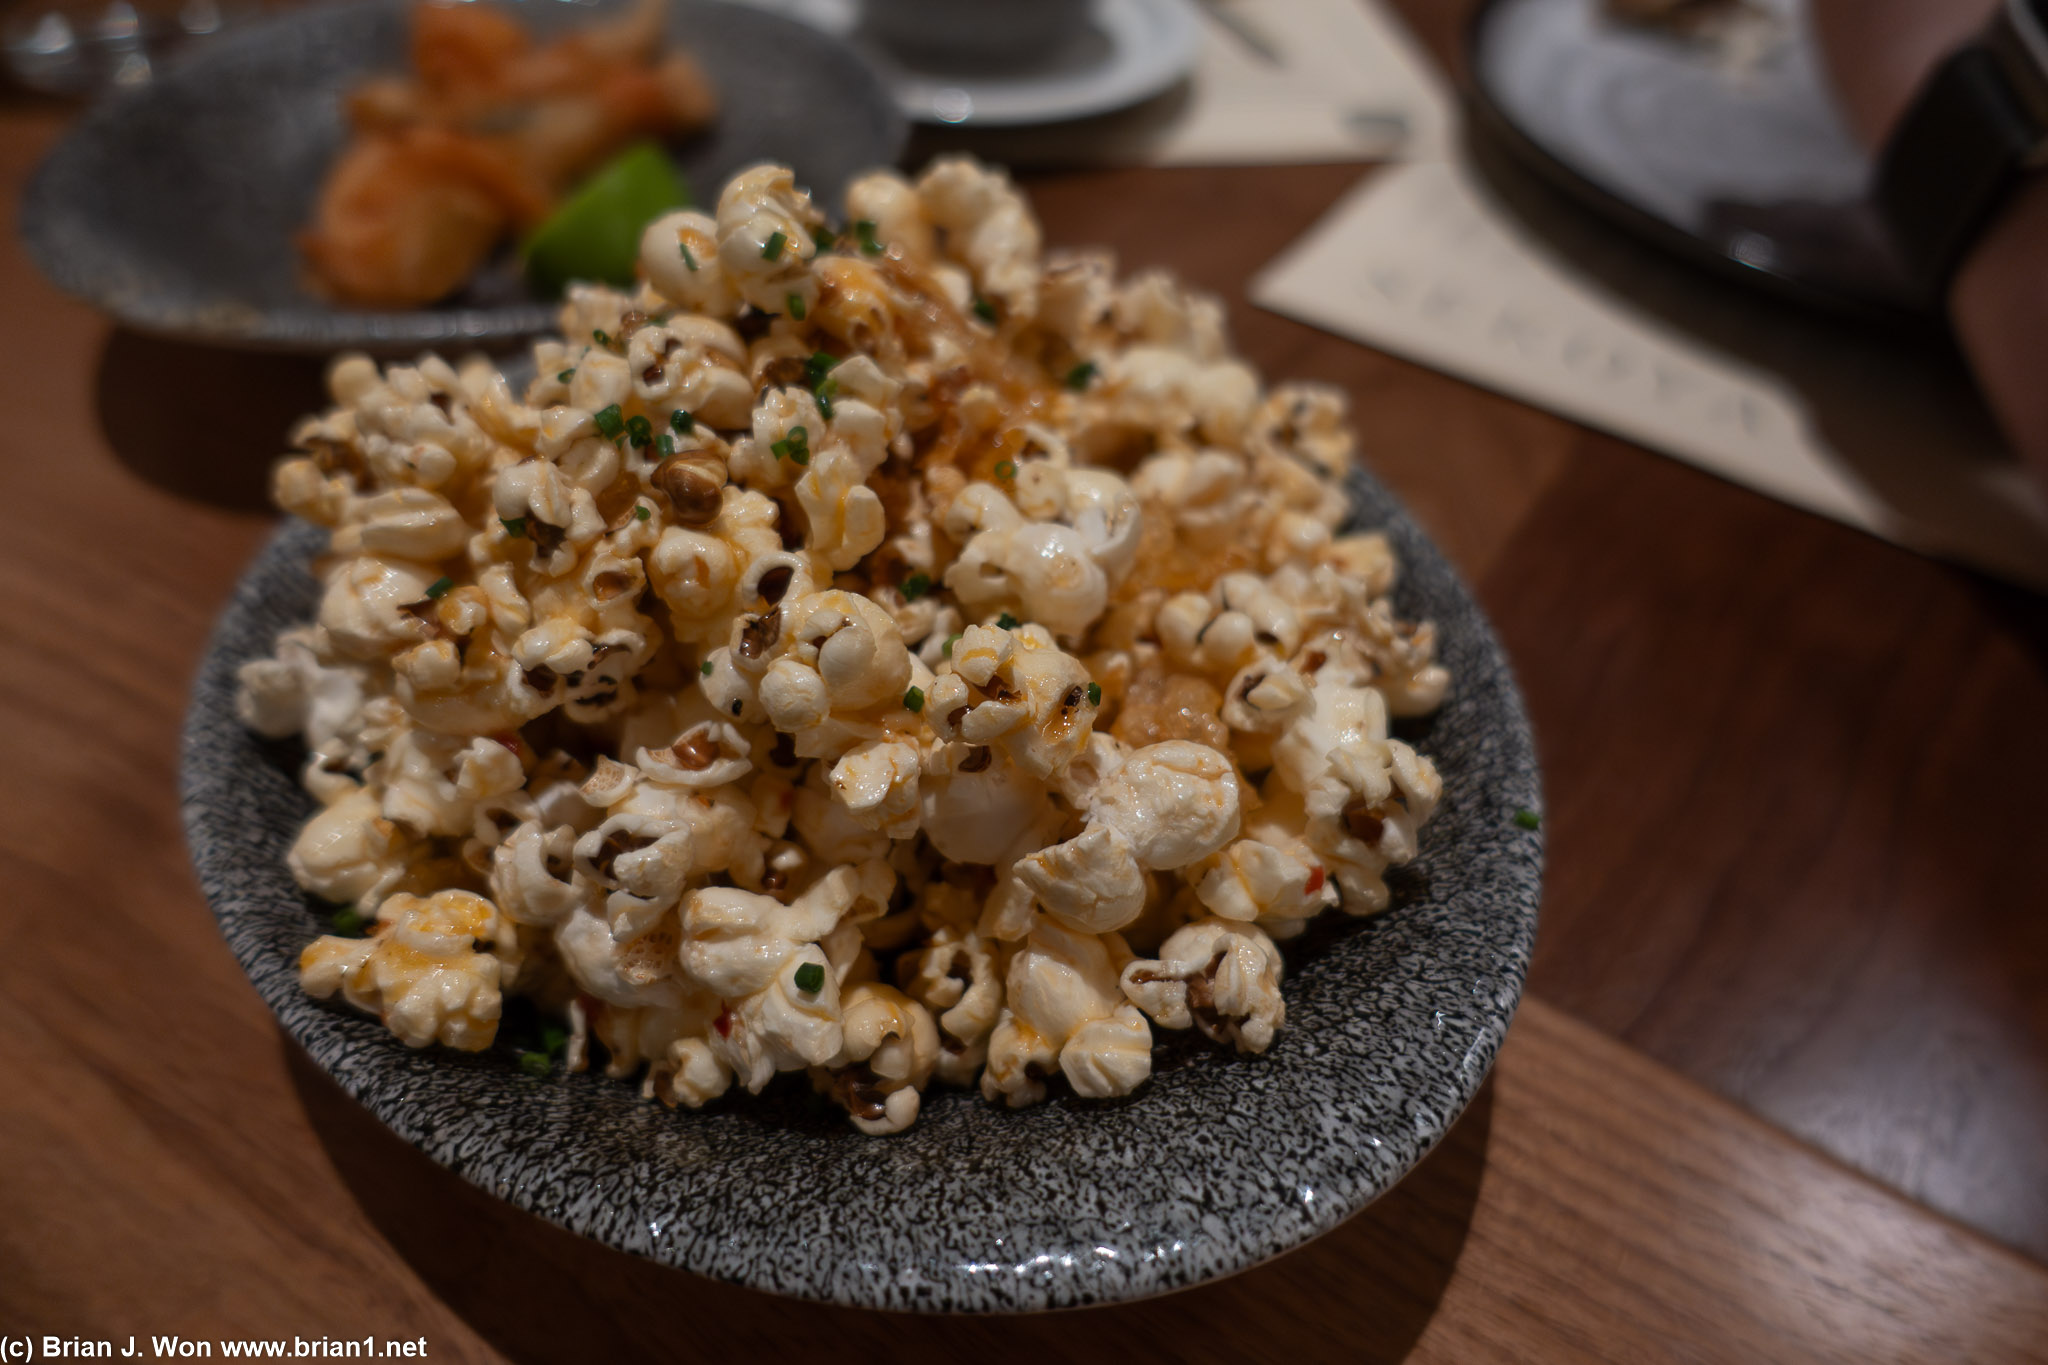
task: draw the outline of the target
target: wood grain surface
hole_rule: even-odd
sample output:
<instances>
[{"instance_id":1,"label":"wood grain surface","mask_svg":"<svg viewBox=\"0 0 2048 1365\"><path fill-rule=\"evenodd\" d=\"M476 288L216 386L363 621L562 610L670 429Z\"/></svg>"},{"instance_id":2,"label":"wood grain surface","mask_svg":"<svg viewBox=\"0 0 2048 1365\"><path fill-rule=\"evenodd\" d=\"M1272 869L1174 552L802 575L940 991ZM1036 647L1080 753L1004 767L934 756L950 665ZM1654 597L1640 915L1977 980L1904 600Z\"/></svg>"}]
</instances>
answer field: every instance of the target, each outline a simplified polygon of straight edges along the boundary
<instances>
[{"instance_id":1,"label":"wood grain surface","mask_svg":"<svg viewBox=\"0 0 2048 1365\"><path fill-rule=\"evenodd\" d=\"M1245 306L1241 284L1364 173L1358 166L1042 175L1030 185L1053 242L1111 244L1128 267L1164 263L1225 297L1240 346L1267 375L1327 379L1351 392L1366 453L1479 588L1524 679L1546 765L1551 864L1532 992L1488 1088L1436 1154L1384 1201L1320 1241L1243 1276L1148 1304L1029 1320L929 1322L773 1302L618 1256L496 1204L394 1140L285 1042L219 940L186 864L175 801L176 726L209 624L267 525L262 480L289 418L319 401L316 364L156 341L117 329L44 285L8 234L0 247L0 707L0 1185L0 1333L427 1336L435 1360L727 1359L826 1351L909 1359L1117 1354L1143 1360L2048 1360L2048 1273L1979 1233L2048 1258L2048 849L2038 832L2048 754L2048 618L2039 602L1793 511L1547 414ZM7 212L62 116L0 107L0 186ZM1454 33L1460 6L1413 2L1426 38Z\"/></svg>"}]
</instances>

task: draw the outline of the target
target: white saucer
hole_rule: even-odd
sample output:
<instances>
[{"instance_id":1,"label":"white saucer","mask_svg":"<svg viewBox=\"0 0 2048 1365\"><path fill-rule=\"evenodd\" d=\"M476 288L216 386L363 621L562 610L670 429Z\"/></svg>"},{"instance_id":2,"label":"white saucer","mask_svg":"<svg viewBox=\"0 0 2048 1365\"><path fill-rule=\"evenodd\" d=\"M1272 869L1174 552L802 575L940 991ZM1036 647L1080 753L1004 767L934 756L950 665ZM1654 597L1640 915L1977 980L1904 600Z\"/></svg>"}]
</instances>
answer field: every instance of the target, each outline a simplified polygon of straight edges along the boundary
<instances>
[{"instance_id":1,"label":"white saucer","mask_svg":"<svg viewBox=\"0 0 2048 1365\"><path fill-rule=\"evenodd\" d=\"M848 40L868 61L907 117L920 122L984 127L1015 126L1066 121L1121 109L1165 91L1191 71L1199 49L1201 22L1192 0L1093 0L1089 28L1038 68L1018 73L938 73L911 66L867 35L859 23L860 0L745 0L757 7L772 9Z\"/></svg>"}]
</instances>

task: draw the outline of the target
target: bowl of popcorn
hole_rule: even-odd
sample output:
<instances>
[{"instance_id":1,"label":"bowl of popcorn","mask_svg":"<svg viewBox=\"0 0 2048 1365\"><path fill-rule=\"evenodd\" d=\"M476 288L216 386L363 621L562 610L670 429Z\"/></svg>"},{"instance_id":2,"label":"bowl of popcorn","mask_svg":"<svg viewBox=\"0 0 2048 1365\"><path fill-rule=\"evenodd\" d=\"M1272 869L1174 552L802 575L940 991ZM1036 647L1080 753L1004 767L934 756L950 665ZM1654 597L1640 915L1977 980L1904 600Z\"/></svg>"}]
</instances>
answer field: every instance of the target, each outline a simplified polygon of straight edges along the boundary
<instances>
[{"instance_id":1,"label":"bowl of popcorn","mask_svg":"<svg viewBox=\"0 0 2048 1365\"><path fill-rule=\"evenodd\" d=\"M1018 1310L1128 1300L1241 1269L1325 1231L1397 1181L1447 1129L1481 1083L1521 992L1541 884L1538 769L1519 694L1483 614L1396 501L1356 465L1342 395L1307 385L1268 386L1229 350L1218 303L1096 252L1045 253L1030 207L1000 171L948 157L913 180L885 171L855 179L835 220L772 164L736 175L709 213L673 212L646 228L636 291L576 286L519 381L486 361L334 362L331 408L298 424L273 486L290 519L248 572L216 632L188 717L182 787L193 859L228 942L293 1039L397 1134L519 1207L633 1253L769 1291L889 1309Z\"/></svg>"}]
</instances>

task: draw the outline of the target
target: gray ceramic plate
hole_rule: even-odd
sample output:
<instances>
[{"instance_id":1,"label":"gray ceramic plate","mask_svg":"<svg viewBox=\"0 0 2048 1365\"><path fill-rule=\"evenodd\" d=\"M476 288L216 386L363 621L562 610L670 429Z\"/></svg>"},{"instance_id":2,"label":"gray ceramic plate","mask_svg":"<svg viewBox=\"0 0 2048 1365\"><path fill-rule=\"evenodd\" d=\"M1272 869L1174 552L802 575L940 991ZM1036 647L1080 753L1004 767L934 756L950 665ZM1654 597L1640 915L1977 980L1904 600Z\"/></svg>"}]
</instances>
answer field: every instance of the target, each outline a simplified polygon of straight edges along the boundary
<instances>
[{"instance_id":1,"label":"gray ceramic plate","mask_svg":"<svg viewBox=\"0 0 2048 1365\"><path fill-rule=\"evenodd\" d=\"M1870 164L1835 107L1805 16L1806 0L1747 0L1776 18L1775 38L1749 61L1733 57L1714 44L1617 23L1605 17L1603 0L1488 0L1475 15L1468 46L1477 126L1583 202L1663 247L1801 301L1897 321L1921 308L1864 193Z\"/></svg>"},{"instance_id":2,"label":"gray ceramic plate","mask_svg":"<svg viewBox=\"0 0 2048 1365\"><path fill-rule=\"evenodd\" d=\"M1064 1096L1023 1112L998 1109L970 1092L934 1089L916 1126L897 1138L867 1138L811 1104L802 1077L783 1077L760 1097L731 1096L700 1112L670 1111L595 1073L538 1079L520 1073L509 1053L410 1052L372 1020L309 1001L296 985L295 960L323 923L286 874L285 853L312 804L294 782L295 752L254 739L233 717L234 670L316 605L305 565L323 533L289 523L248 571L218 626L188 713L182 768L183 811L195 864L228 943L288 1032L349 1092L401 1136L477 1186L569 1229L667 1264L771 1292L884 1309L958 1311L1067 1307L1144 1297L1243 1269L1327 1231L1390 1187L1443 1135L1482 1083L1518 1000L1537 919L1542 837L1513 823L1517 809L1540 807L1536 759L1521 700L1490 627L1449 566L1379 484L1359 479L1360 524L1388 529L1407 569L1397 600L1404 613L1436 619L1455 688L1442 712L1407 733L1440 766L1447 796L1416 864L1395 877L1395 908L1368 923L1330 917L1288 951L1287 1026L1268 1055L1240 1059L1183 1035L1159 1047L1152 1080L1126 1100L1093 1103Z\"/></svg>"},{"instance_id":3,"label":"gray ceramic plate","mask_svg":"<svg viewBox=\"0 0 2048 1365\"><path fill-rule=\"evenodd\" d=\"M19 229L34 261L53 282L139 330L223 344L322 352L353 346L384 350L523 337L550 328L555 309L525 292L507 252L461 294L432 309L357 311L326 303L303 289L293 234L306 222L321 179L345 137L339 97L369 71L403 69L408 5L395 0L308 6L205 44L149 86L90 110L37 171L22 199ZM720 92L723 109L713 129L677 147L677 161L699 196L714 195L734 170L761 160L783 161L832 209L850 177L899 157L908 128L887 91L844 43L790 19L713 0L673 0L669 33L697 54ZM544 35L620 7L622 0L498 0Z\"/></svg>"}]
</instances>

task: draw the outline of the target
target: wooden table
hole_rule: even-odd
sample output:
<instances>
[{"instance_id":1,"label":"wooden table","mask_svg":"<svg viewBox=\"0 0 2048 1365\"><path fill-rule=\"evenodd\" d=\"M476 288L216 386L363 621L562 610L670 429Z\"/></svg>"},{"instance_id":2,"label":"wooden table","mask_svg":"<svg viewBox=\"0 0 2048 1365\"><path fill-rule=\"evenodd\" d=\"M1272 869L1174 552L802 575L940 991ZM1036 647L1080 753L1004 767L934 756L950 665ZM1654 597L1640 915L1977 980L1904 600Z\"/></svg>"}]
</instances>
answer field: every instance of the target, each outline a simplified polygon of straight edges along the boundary
<instances>
[{"instance_id":1,"label":"wooden table","mask_svg":"<svg viewBox=\"0 0 2048 1365\"><path fill-rule=\"evenodd\" d=\"M1367 453L1473 581L1516 659L1546 764L1551 861L1532 987L1488 1087L1439 1150L1383 1201L1319 1242L1234 1279L1143 1305L1023 1320L915 1320L777 1302L628 1259L497 1205L389 1136L285 1041L220 941L186 864L174 793L177 723L208 625L268 524L262 478L290 416L319 402L316 365L172 345L123 332L44 285L7 234L1 245L0 690L0 1038L0 1336L137 1337L425 1338L433 1360L1122 1355L1139 1360L2048 1360L2048 843L2040 834L2048 741L2048 614L2037 600L1907 554L1553 417L1247 307L1241 284L1362 174L1335 167L1049 175L1031 183L1053 242L1109 242L1130 266L1165 263L1227 299L1240 346L1269 375L1328 379L1352 392ZM21 105L0 110L0 180L8 210L62 117ZM1441 45L1456 15L1417 2L1411 10Z\"/></svg>"}]
</instances>

